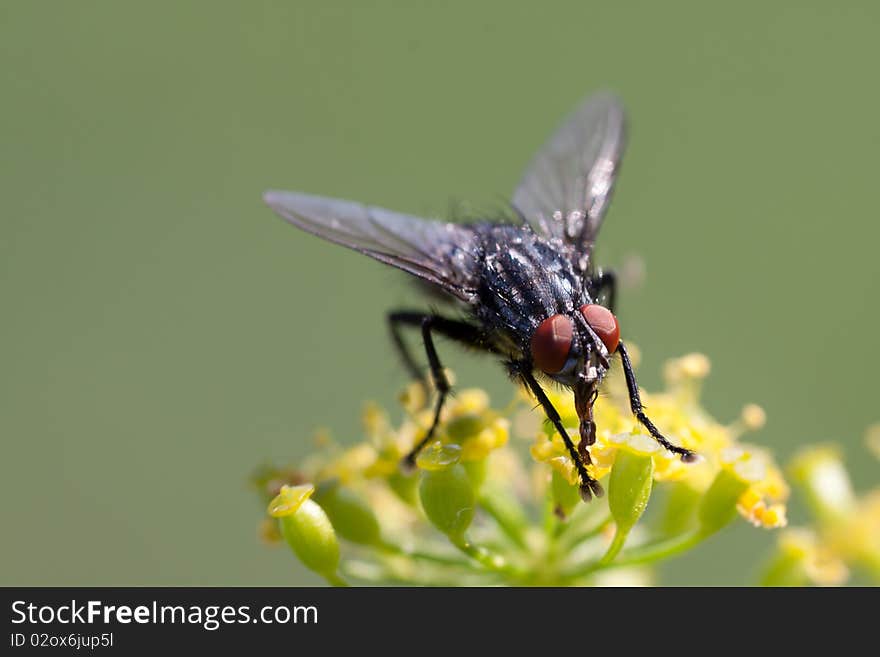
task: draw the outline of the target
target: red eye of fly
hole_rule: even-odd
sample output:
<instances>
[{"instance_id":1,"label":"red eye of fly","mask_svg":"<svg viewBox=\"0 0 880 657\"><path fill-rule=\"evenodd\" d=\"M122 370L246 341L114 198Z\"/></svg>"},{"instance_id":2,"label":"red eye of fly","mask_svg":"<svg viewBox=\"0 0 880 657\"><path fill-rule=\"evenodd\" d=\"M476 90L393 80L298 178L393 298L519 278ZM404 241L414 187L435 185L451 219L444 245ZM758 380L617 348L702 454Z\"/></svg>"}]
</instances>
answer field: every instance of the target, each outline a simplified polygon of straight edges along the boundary
<instances>
[{"instance_id":1,"label":"red eye of fly","mask_svg":"<svg viewBox=\"0 0 880 657\"><path fill-rule=\"evenodd\" d=\"M617 348L620 338L620 331L618 322L615 316L606 308L600 305L594 304L586 304L580 307L580 311L589 325L602 341L610 354L614 353Z\"/></svg>"},{"instance_id":2,"label":"red eye of fly","mask_svg":"<svg viewBox=\"0 0 880 657\"><path fill-rule=\"evenodd\" d=\"M565 315L557 314L543 320L534 333L531 340L531 350L533 361L539 369L548 374L554 374L560 372L564 366L571 348L574 329L571 319Z\"/></svg>"}]
</instances>

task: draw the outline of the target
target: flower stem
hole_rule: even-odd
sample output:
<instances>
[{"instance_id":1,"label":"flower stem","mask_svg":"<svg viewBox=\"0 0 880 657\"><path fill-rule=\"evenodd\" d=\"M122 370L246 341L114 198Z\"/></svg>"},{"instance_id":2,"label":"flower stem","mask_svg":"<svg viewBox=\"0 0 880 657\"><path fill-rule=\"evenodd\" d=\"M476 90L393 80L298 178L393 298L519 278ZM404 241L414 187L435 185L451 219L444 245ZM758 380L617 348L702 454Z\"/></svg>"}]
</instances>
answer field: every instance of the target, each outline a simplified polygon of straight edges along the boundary
<instances>
[{"instance_id":1,"label":"flower stem","mask_svg":"<svg viewBox=\"0 0 880 657\"><path fill-rule=\"evenodd\" d=\"M512 508L506 508L504 504L499 502L496 497L490 494L483 494L480 499L480 505L487 514L492 518L507 537L511 539L519 548L526 549L527 547L523 532L523 520Z\"/></svg>"},{"instance_id":2,"label":"flower stem","mask_svg":"<svg viewBox=\"0 0 880 657\"><path fill-rule=\"evenodd\" d=\"M607 566L611 564L620 552L624 545L629 533L629 528L625 529L618 525L616 528L612 541L604 555L599 559L598 565Z\"/></svg>"},{"instance_id":3,"label":"flower stem","mask_svg":"<svg viewBox=\"0 0 880 657\"><path fill-rule=\"evenodd\" d=\"M375 585L387 585L391 584L411 586L443 586L450 587L468 585L488 585L497 583L497 574L474 570L466 574L457 573L441 574L432 571L428 575L411 573L401 574L391 569L364 562L349 561L343 563L343 569L351 578Z\"/></svg>"},{"instance_id":4,"label":"flower stem","mask_svg":"<svg viewBox=\"0 0 880 657\"><path fill-rule=\"evenodd\" d=\"M602 533L612 522L612 517L609 514L600 520L585 528L573 536L567 536L564 540L564 544L567 549L575 548L585 541Z\"/></svg>"},{"instance_id":5,"label":"flower stem","mask_svg":"<svg viewBox=\"0 0 880 657\"><path fill-rule=\"evenodd\" d=\"M618 559L612 561L619 551L625 539L625 534L620 540L620 546L615 549L615 543L618 539L617 533L610 548L601 559L588 561L572 569L563 575L566 580L576 579L604 569L653 563L669 557L676 556L694 547L706 538L708 534L698 531L693 531L671 538L640 546L624 551Z\"/></svg>"},{"instance_id":6,"label":"flower stem","mask_svg":"<svg viewBox=\"0 0 880 657\"><path fill-rule=\"evenodd\" d=\"M490 571L502 574L515 578L521 578L527 576L527 572L511 564L501 555L491 551L485 547L474 544L463 535L458 537L453 536L449 536L450 540L457 548Z\"/></svg>"},{"instance_id":7,"label":"flower stem","mask_svg":"<svg viewBox=\"0 0 880 657\"><path fill-rule=\"evenodd\" d=\"M614 566L636 565L650 563L678 555L694 547L708 537L706 533L699 531L691 531L670 539L663 540L636 547L623 553L620 559L614 562Z\"/></svg>"},{"instance_id":8,"label":"flower stem","mask_svg":"<svg viewBox=\"0 0 880 657\"><path fill-rule=\"evenodd\" d=\"M453 556L449 556L407 549L400 546L383 540L377 547L390 554L433 563L440 565L466 568L474 570L473 564L466 560Z\"/></svg>"}]
</instances>

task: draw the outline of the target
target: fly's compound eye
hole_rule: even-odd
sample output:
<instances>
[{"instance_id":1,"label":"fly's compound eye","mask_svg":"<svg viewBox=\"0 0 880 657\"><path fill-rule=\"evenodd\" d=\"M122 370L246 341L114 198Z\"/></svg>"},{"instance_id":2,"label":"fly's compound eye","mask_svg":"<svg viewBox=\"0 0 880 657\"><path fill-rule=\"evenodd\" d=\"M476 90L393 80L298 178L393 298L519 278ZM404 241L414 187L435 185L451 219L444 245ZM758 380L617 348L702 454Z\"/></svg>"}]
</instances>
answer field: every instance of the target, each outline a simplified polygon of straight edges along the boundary
<instances>
[{"instance_id":1,"label":"fly's compound eye","mask_svg":"<svg viewBox=\"0 0 880 657\"><path fill-rule=\"evenodd\" d=\"M603 306L596 304L586 304L581 306L580 310L585 320L602 341L610 354L613 354L616 350L620 340L620 331L618 322L613 313Z\"/></svg>"},{"instance_id":2,"label":"fly's compound eye","mask_svg":"<svg viewBox=\"0 0 880 657\"><path fill-rule=\"evenodd\" d=\"M534 363L540 370L548 374L554 374L560 372L565 365L572 345L574 330L572 320L565 315L557 314L543 320L534 333L531 340L531 352Z\"/></svg>"}]
</instances>

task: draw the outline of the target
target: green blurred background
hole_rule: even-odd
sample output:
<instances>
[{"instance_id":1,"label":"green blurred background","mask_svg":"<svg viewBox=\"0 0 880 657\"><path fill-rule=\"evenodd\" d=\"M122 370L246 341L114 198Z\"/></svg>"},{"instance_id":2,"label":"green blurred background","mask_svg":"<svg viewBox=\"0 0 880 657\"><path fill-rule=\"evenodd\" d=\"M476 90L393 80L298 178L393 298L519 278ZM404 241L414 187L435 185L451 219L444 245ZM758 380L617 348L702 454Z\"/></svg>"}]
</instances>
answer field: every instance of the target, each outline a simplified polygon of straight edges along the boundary
<instances>
[{"instance_id":1,"label":"green blurred background","mask_svg":"<svg viewBox=\"0 0 880 657\"><path fill-rule=\"evenodd\" d=\"M748 400L766 407L769 424L756 438L785 459L803 442L840 440L859 484L877 481L877 466L860 447L863 430L880 417L876 404L878 243L877 200L880 94L877 83L878 3L541 2L528 9L509 3L335 2L148 3L31 1L0 7L0 300L0 430L2 434L2 584L213 585L315 583L286 551L268 549L256 539L261 507L244 483L253 466L266 459L288 461L308 452L313 428L327 425L340 440L355 439L364 398L390 403L405 378L386 340L383 315L387 308L419 300L402 274L284 226L259 200L264 188L279 187L362 200L414 213L441 215L458 199L493 208L510 193L531 153L583 95L601 86L618 91L629 109L632 128L628 158L600 245L600 260L612 265L638 253L648 274L642 287L623 292L620 315L624 333L642 347L641 385L656 388L664 359L699 349L714 362L705 400L721 419L733 418ZM662 572L667 584L732 584L749 582L773 535L742 523ZM506 402L511 388L500 370L446 348L444 352L462 384L482 384Z\"/></svg>"}]
</instances>

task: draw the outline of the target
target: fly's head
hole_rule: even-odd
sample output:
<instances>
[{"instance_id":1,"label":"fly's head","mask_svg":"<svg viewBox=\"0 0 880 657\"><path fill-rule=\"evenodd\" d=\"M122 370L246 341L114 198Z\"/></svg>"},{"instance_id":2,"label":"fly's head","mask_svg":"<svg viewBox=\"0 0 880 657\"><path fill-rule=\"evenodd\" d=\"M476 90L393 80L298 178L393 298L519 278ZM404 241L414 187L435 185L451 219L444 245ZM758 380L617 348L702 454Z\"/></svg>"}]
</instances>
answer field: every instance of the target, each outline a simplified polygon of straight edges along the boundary
<instances>
[{"instance_id":1,"label":"fly's head","mask_svg":"<svg viewBox=\"0 0 880 657\"><path fill-rule=\"evenodd\" d=\"M606 307L596 304L585 304L570 314L555 314L543 320L538 326L531 337L530 348L532 360L536 368L563 385L573 388L579 383L593 387L600 382L610 366L610 358L619 343L620 329L616 318Z\"/></svg>"},{"instance_id":2,"label":"fly's head","mask_svg":"<svg viewBox=\"0 0 880 657\"><path fill-rule=\"evenodd\" d=\"M592 407L598 393L598 386L610 367L610 358L617 348L620 336L619 324L613 313L603 306L596 304L584 304L569 314L555 314L543 320L534 331L530 344L530 354L535 367L557 382L573 389L575 396L575 404L581 424L580 429L582 444L591 445L595 439L595 426L592 420Z\"/></svg>"}]
</instances>

